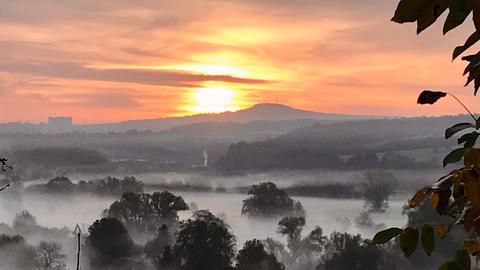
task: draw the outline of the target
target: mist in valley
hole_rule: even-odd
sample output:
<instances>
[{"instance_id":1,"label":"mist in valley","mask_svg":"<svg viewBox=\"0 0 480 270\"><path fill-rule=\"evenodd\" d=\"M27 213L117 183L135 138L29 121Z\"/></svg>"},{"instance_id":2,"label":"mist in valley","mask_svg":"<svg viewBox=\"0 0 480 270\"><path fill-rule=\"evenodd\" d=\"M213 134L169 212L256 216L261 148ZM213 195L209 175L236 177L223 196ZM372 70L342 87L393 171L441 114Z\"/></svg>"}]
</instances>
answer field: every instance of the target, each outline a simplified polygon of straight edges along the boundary
<instances>
[{"instance_id":1,"label":"mist in valley","mask_svg":"<svg viewBox=\"0 0 480 270\"><path fill-rule=\"evenodd\" d=\"M3 269L77 269L78 233L80 228L80 269L187 269L189 260L198 260L196 252L190 254L184 236L193 241L197 224L210 224L225 234L211 235L232 252L226 262L239 264L246 260L243 256L260 245L264 250L265 269L333 269L342 269L334 254L348 252L345 245L351 245L352 250L374 254L376 265L387 265L393 261L398 269L433 269L436 262L444 258L441 254L428 262L420 255L408 260L392 252L395 246L375 247L367 243L375 233L389 227L402 227L412 221L416 214L405 207L413 192L445 173L440 160L432 159L452 149L442 140L441 125L455 121L460 117L369 119L303 120L278 133L270 133L273 127L292 120L261 120L268 125L254 125L255 134L248 123L229 122L228 127L208 122L181 127L185 135L169 136L170 131L134 130L119 132L56 131L31 133L0 131L1 146L11 167L2 174L2 186L7 187L0 194L0 232L4 238L0 243L0 255L8 264ZM208 269L223 269L220 260L206 259ZM233 127L238 131L230 138L225 131ZM361 256L367 262L373 259L355 253L347 256ZM248 133L246 141L238 137ZM423 128L410 129L413 124ZM215 232L203 231L203 235Z\"/></svg>"},{"instance_id":2,"label":"mist in valley","mask_svg":"<svg viewBox=\"0 0 480 270\"><path fill-rule=\"evenodd\" d=\"M476 269L480 260L480 150L477 146L480 135L480 116L476 114L477 104L462 91L456 74L466 77L464 87L472 87L475 96L480 88L480 53L469 53L480 40L480 0L315 1L307 0L283 1L198 1L64 1L0 0L0 253L0 270L467 270ZM416 36L412 28L398 25L416 23Z\"/></svg>"}]
</instances>

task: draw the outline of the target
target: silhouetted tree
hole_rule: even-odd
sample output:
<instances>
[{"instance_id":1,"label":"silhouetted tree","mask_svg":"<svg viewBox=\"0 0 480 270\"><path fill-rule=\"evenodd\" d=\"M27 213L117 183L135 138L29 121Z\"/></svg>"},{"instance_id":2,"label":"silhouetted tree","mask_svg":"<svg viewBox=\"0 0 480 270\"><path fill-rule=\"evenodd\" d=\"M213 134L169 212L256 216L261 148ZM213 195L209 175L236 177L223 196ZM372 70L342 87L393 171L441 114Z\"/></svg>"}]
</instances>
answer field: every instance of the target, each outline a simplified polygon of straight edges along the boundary
<instances>
[{"instance_id":1,"label":"silhouetted tree","mask_svg":"<svg viewBox=\"0 0 480 270\"><path fill-rule=\"evenodd\" d=\"M287 247L290 249L292 258L293 261L297 260L302 242L301 235L302 230L305 225L305 217L286 217L281 219L278 224L278 228L277 232L282 235L287 236Z\"/></svg>"},{"instance_id":2,"label":"silhouetted tree","mask_svg":"<svg viewBox=\"0 0 480 270\"><path fill-rule=\"evenodd\" d=\"M29 211L25 210L24 210L19 213L16 214L13 221L13 228L17 230L20 230L29 228L37 225L36 217L32 215Z\"/></svg>"},{"instance_id":3,"label":"silhouetted tree","mask_svg":"<svg viewBox=\"0 0 480 270\"><path fill-rule=\"evenodd\" d=\"M62 247L57 243L49 243L42 241L35 249L35 267L39 270L62 270L66 269L65 261L66 255L61 253Z\"/></svg>"},{"instance_id":4,"label":"silhouetted tree","mask_svg":"<svg viewBox=\"0 0 480 270\"><path fill-rule=\"evenodd\" d=\"M137 180L134 176L126 176L122 179L117 178L109 176L103 179L95 181L80 181L77 186L79 191L83 192L87 192L102 195L111 195L118 196L124 193L131 192L135 193L139 193L143 192L144 185L142 181Z\"/></svg>"},{"instance_id":5,"label":"silhouetted tree","mask_svg":"<svg viewBox=\"0 0 480 270\"><path fill-rule=\"evenodd\" d=\"M27 187L27 191L63 194L69 194L73 192L82 193L89 193L97 195L109 195L118 196L127 192L143 192L144 183L131 176L127 176L122 179L109 176L103 179L91 181L79 181L77 185L72 182L66 177L56 177L52 179L45 184L34 184Z\"/></svg>"},{"instance_id":6,"label":"silhouetted tree","mask_svg":"<svg viewBox=\"0 0 480 270\"><path fill-rule=\"evenodd\" d=\"M325 248L325 243L327 242L327 238L323 236L323 232L321 228L317 226L309 233L307 237L303 238L301 234L304 226L305 226L305 217L284 217L278 224L277 232L287 237L288 256L284 256L284 263L289 266L295 265L295 267L302 269L309 269L313 267L317 264L320 257Z\"/></svg>"},{"instance_id":7,"label":"silhouetted tree","mask_svg":"<svg viewBox=\"0 0 480 270\"><path fill-rule=\"evenodd\" d=\"M385 257L381 248L373 246L361 239L360 235L350 235L346 233L342 233L334 232L330 237L327 246L327 254L324 263L317 266L316 270L368 270L383 269Z\"/></svg>"},{"instance_id":8,"label":"silhouetted tree","mask_svg":"<svg viewBox=\"0 0 480 270\"><path fill-rule=\"evenodd\" d=\"M282 261L283 262L288 261L290 256L287 251L286 251L283 243L279 241L272 238L266 238L266 239L262 241L262 243L265 249L268 254L272 254L276 257L278 261Z\"/></svg>"},{"instance_id":9,"label":"silhouetted tree","mask_svg":"<svg viewBox=\"0 0 480 270\"><path fill-rule=\"evenodd\" d=\"M237 256L237 262L236 269L239 270L284 270L285 268L283 264L279 263L274 255L267 253L261 241L256 239L245 242L244 246L239 252Z\"/></svg>"},{"instance_id":10,"label":"silhouetted tree","mask_svg":"<svg viewBox=\"0 0 480 270\"><path fill-rule=\"evenodd\" d=\"M328 238L324 235L323 234L323 230L318 226L316 226L309 234L309 235L302 240L302 250L301 254L306 258L313 258L318 257L321 253L325 251L325 246L327 242Z\"/></svg>"},{"instance_id":11,"label":"silhouetted tree","mask_svg":"<svg viewBox=\"0 0 480 270\"><path fill-rule=\"evenodd\" d=\"M367 206L373 211L384 211L388 206L388 202L389 198L394 192L398 185L398 181L394 175L386 171L382 170L370 170L365 173L366 181L362 183L362 188L363 196L366 202L366 206Z\"/></svg>"},{"instance_id":12,"label":"silhouetted tree","mask_svg":"<svg viewBox=\"0 0 480 270\"><path fill-rule=\"evenodd\" d=\"M166 190L162 192L155 192L152 194L144 193L140 194L136 193L124 193L121 198L121 199L112 203L106 213L110 217L115 217L128 227L133 229L137 232L155 232L162 224L166 224L170 228L174 228L178 220L177 212L183 210L187 210L188 206L180 196L176 196Z\"/></svg>"},{"instance_id":13,"label":"silhouetted tree","mask_svg":"<svg viewBox=\"0 0 480 270\"><path fill-rule=\"evenodd\" d=\"M144 248L145 255L150 261L154 265L155 269L164 269L172 266L174 262L172 251L172 247L174 243L174 240L171 233L166 225L164 223L159 229L157 233L153 239L147 242Z\"/></svg>"},{"instance_id":14,"label":"silhouetted tree","mask_svg":"<svg viewBox=\"0 0 480 270\"><path fill-rule=\"evenodd\" d=\"M53 193L64 194L66 194L73 193L75 189L75 185L69 178L62 176L58 177L56 177L52 179L45 185L46 191Z\"/></svg>"},{"instance_id":15,"label":"silhouetted tree","mask_svg":"<svg viewBox=\"0 0 480 270\"><path fill-rule=\"evenodd\" d=\"M210 270L221 270L228 269L231 265L234 257L235 243L235 237L231 232L229 226L222 220L216 217L207 210L199 210L194 213L192 218L186 220L181 223L176 239L176 243L174 249L174 253L178 260L180 269L191 270L207 269Z\"/></svg>"},{"instance_id":16,"label":"silhouetted tree","mask_svg":"<svg viewBox=\"0 0 480 270\"><path fill-rule=\"evenodd\" d=\"M21 167L35 167L54 168L74 166L76 167L85 166L103 166L108 163L108 159L103 154L98 151L81 148L55 147L42 147L40 148L16 150L11 153L13 161Z\"/></svg>"},{"instance_id":17,"label":"silhouetted tree","mask_svg":"<svg viewBox=\"0 0 480 270\"><path fill-rule=\"evenodd\" d=\"M12 236L1 234L0 237L0 268L3 269L28 270L34 269L34 263L35 251L32 247L28 246L23 237L19 235Z\"/></svg>"},{"instance_id":18,"label":"silhouetted tree","mask_svg":"<svg viewBox=\"0 0 480 270\"><path fill-rule=\"evenodd\" d=\"M119 260L125 259L134 254L134 244L123 224L118 220L114 218L103 218L95 221L89 228L89 235L86 240L87 246L91 249L90 264L93 268L100 267L100 268L109 266L119 262Z\"/></svg>"},{"instance_id":19,"label":"silhouetted tree","mask_svg":"<svg viewBox=\"0 0 480 270\"><path fill-rule=\"evenodd\" d=\"M122 179L124 180L120 180L121 190L122 193L130 192L139 193L143 191L143 189L144 185L142 181L137 180L134 176L126 176ZM107 177L107 179L109 178L111 177Z\"/></svg>"},{"instance_id":20,"label":"silhouetted tree","mask_svg":"<svg viewBox=\"0 0 480 270\"><path fill-rule=\"evenodd\" d=\"M242 214L250 216L254 216L269 217L291 215L302 216L305 214L301 203L290 198L286 191L279 189L273 182L264 182L257 185L252 185L248 193L251 196L243 201Z\"/></svg>"}]
</instances>

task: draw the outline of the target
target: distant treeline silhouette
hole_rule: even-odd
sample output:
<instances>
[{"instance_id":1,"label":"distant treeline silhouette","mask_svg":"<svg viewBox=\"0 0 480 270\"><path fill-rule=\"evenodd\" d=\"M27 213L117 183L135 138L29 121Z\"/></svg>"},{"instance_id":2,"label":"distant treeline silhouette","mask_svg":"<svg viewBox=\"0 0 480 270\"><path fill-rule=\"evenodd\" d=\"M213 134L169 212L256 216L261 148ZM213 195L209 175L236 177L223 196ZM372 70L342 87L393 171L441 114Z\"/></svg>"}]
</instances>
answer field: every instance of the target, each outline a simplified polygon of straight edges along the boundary
<instances>
[{"instance_id":1,"label":"distant treeline silhouette","mask_svg":"<svg viewBox=\"0 0 480 270\"><path fill-rule=\"evenodd\" d=\"M261 121L246 123L200 123L176 127L161 132L141 131L98 133L73 132L61 134L49 134L33 133L29 134L15 133L0 134L0 139L4 142L5 156L13 162L13 157L20 162L25 161L33 165L37 162L41 166L68 165L82 166L97 163L92 160L108 160L116 162L101 165L104 170L111 170L120 168L133 173L183 169L204 164L203 151L207 149L209 157L208 165L217 164L215 168L224 169L258 168L267 169L280 167L293 168L324 168L329 166L347 168L341 163L354 156L369 152L377 153L378 157L387 152L393 152L402 156L409 156L402 152L416 150L436 150L447 152L445 148L453 147L455 143L445 144L443 140L443 127L465 120L465 116L450 116L448 117L427 117L353 121L331 123L306 120L273 121ZM391 162L389 168L405 166L412 168L425 165L421 164ZM98 151L102 157L89 151ZM97 155L95 159L87 155ZM380 162L376 167L383 168ZM436 166L440 162L432 161ZM352 166L364 166L360 163ZM88 153L81 151L84 147ZM60 157L54 160L49 157ZM416 160L416 163L427 162ZM11 148L15 153L9 153ZM241 158L247 160L242 163Z\"/></svg>"},{"instance_id":2,"label":"distant treeline silhouette","mask_svg":"<svg viewBox=\"0 0 480 270\"><path fill-rule=\"evenodd\" d=\"M452 117L430 118L409 118L374 120L324 124L318 124L294 130L276 138L253 142L241 142L232 144L227 151L213 166L221 171L257 169L261 170L280 169L310 169L319 168L342 169L364 169L379 168L396 169L413 168L441 168L441 161L430 159L422 159L426 154L408 154L407 151L441 151L446 152L455 144L445 145L443 138L443 127L448 123L453 122L462 117Z\"/></svg>"},{"instance_id":3,"label":"distant treeline silhouette","mask_svg":"<svg viewBox=\"0 0 480 270\"><path fill-rule=\"evenodd\" d=\"M26 188L26 191L31 192L37 192L61 195L68 195L74 193L84 193L98 195L103 195L118 196L126 192L143 192L144 184L132 176L127 176L122 179L120 179L113 177L107 177L103 179L86 181L80 181L76 184L66 177L56 177L50 180L45 184L34 184Z\"/></svg>"}]
</instances>

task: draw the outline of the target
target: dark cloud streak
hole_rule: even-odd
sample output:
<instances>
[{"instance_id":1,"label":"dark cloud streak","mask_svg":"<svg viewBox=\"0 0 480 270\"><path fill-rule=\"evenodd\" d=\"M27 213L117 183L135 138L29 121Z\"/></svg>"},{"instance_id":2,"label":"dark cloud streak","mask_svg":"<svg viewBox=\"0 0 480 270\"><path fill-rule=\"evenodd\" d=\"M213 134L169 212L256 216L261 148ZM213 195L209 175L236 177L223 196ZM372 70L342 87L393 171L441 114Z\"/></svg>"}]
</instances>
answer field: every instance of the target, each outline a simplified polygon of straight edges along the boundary
<instances>
[{"instance_id":1,"label":"dark cloud streak","mask_svg":"<svg viewBox=\"0 0 480 270\"><path fill-rule=\"evenodd\" d=\"M262 84L269 81L222 75L209 75L185 73L174 71L147 69L103 69L87 67L77 62L30 62L0 61L0 71L5 72L27 74L38 76L78 80L89 80L130 83L178 87L198 87L203 82L213 81L244 84Z\"/></svg>"}]
</instances>

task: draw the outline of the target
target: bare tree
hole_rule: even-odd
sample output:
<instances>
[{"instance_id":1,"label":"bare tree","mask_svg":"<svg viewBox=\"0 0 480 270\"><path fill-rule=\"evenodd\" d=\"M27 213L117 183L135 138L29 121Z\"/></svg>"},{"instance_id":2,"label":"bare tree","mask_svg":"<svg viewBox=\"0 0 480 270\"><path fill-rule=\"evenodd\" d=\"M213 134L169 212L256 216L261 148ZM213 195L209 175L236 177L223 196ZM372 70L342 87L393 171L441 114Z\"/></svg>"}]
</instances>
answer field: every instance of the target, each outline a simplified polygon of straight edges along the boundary
<instances>
[{"instance_id":1,"label":"bare tree","mask_svg":"<svg viewBox=\"0 0 480 270\"><path fill-rule=\"evenodd\" d=\"M61 246L57 243L48 243L43 241L36 247L35 256L35 263L34 261L35 267L39 270L66 270L65 261L66 256L61 253Z\"/></svg>"}]
</instances>

